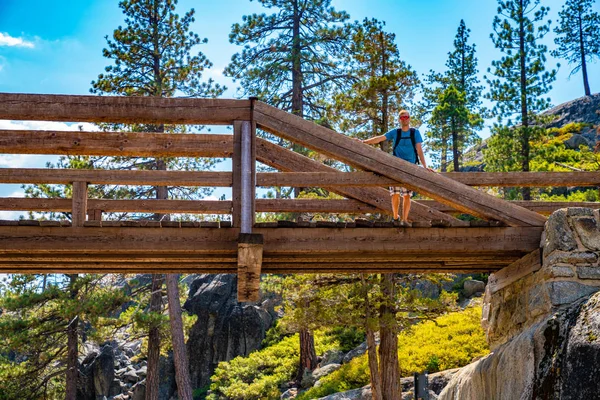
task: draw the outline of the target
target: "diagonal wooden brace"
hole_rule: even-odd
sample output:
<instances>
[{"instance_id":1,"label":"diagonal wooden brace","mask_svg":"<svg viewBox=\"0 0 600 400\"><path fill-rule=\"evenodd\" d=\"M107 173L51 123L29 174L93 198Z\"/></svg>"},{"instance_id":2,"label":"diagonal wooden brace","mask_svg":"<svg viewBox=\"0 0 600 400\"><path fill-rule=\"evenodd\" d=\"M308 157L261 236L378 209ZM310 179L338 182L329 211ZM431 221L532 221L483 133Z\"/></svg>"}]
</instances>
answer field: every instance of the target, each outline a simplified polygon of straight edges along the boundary
<instances>
[{"instance_id":1,"label":"diagonal wooden brace","mask_svg":"<svg viewBox=\"0 0 600 400\"><path fill-rule=\"evenodd\" d=\"M238 240L238 277L237 281L238 293L238 302L253 302L259 300L259 291L260 279L263 255L263 234L252 234L240 233Z\"/></svg>"}]
</instances>

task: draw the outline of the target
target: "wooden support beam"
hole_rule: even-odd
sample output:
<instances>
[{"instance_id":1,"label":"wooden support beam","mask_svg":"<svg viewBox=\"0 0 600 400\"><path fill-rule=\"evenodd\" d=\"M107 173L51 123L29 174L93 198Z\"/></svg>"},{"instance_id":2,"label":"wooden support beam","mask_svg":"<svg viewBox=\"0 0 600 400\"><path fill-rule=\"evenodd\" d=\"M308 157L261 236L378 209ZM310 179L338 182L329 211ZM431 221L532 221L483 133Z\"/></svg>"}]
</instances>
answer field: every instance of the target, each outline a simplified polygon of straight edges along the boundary
<instances>
[{"instance_id":1,"label":"wooden support beam","mask_svg":"<svg viewBox=\"0 0 600 400\"><path fill-rule=\"evenodd\" d=\"M255 166L256 162L255 157L255 152L253 148L255 128L250 121L243 121L241 124L241 129L240 182L240 195L241 199L240 224L241 234L251 234L255 219L255 198L256 176Z\"/></svg>"},{"instance_id":2,"label":"wooden support beam","mask_svg":"<svg viewBox=\"0 0 600 400\"><path fill-rule=\"evenodd\" d=\"M88 195L87 186L87 182L75 181L77 182L73 182L72 191L72 227L83 227L85 220L86 222L87 210Z\"/></svg>"},{"instance_id":3,"label":"wooden support beam","mask_svg":"<svg viewBox=\"0 0 600 400\"><path fill-rule=\"evenodd\" d=\"M220 134L175 134L153 133L118 132L43 131L4 130L0 130L0 147L5 154L43 154L76 155L119 156L155 157L230 157L232 152L232 136Z\"/></svg>"},{"instance_id":4,"label":"wooden support beam","mask_svg":"<svg viewBox=\"0 0 600 400\"><path fill-rule=\"evenodd\" d=\"M241 233L238 239L237 282L237 294L239 302L251 302L258 301L260 297L259 293L260 279L263 256L263 236L259 234L249 234Z\"/></svg>"},{"instance_id":5,"label":"wooden support beam","mask_svg":"<svg viewBox=\"0 0 600 400\"><path fill-rule=\"evenodd\" d=\"M362 228L345 229L321 228L315 235L316 228L255 228L253 232L264 236L262 273L290 273L315 271L321 273L345 273L376 270L390 272L405 271L447 272L471 270L498 270L539 247L542 228L527 227L523 228L445 228L411 229L383 228L376 229ZM237 264L239 229L170 229L167 235L163 229L123 228L76 228L12 226L0 226L0 272L44 271L80 271L90 270L108 272L144 271L166 269L170 272L237 272Z\"/></svg>"},{"instance_id":6,"label":"wooden support beam","mask_svg":"<svg viewBox=\"0 0 600 400\"><path fill-rule=\"evenodd\" d=\"M256 102L254 109L255 120L261 129L325 154L359 168L381 174L402 183L406 187L465 212L485 218L500 220L512 226L543 226L546 219L538 214L514 205L407 162L384 152L377 150L331 130L275 108L261 102Z\"/></svg>"},{"instance_id":7,"label":"wooden support beam","mask_svg":"<svg viewBox=\"0 0 600 400\"><path fill-rule=\"evenodd\" d=\"M233 137L232 174L232 207L231 211L232 217L232 226L238 228L240 227L241 223L242 197L242 162L241 158L242 146L242 121L234 121L233 128L234 132Z\"/></svg>"},{"instance_id":8,"label":"wooden support beam","mask_svg":"<svg viewBox=\"0 0 600 400\"><path fill-rule=\"evenodd\" d=\"M600 186L600 172L592 172L451 172L442 174L444 176L470 186L533 187L549 187L596 186Z\"/></svg>"},{"instance_id":9,"label":"wooden support beam","mask_svg":"<svg viewBox=\"0 0 600 400\"><path fill-rule=\"evenodd\" d=\"M128 185L158 186L162 185L179 186L231 187L232 183L232 172L194 171L172 171L150 170L98 170L76 169L61 169L1 168L0 173L0 183L39 184L68 184L74 181L85 181L92 184Z\"/></svg>"},{"instance_id":10,"label":"wooden support beam","mask_svg":"<svg viewBox=\"0 0 600 400\"><path fill-rule=\"evenodd\" d=\"M543 215L549 215L558 210L564 208L582 207L596 209L600 209L600 202L561 202L539 201L508 201L511 203ZM442 212L452 214L461 214L462 212L454 208L433 200L417 200L417 202Z\"/></svg>"},{"instance_id":11,"label":"wooden support beam","mask_svg":"<svg viewBox=\"0 0 600 400\"><path fill-rule=\"evenodd\" d=\"M269 142L263 139L257 138L256 142L257 160L267 165L282 171L332 172L343 174L335 169ZM346 197L360 201L375 207L388 214L392 214L389 191L381 188L354 187L324 187L328 190ZM411 209L410 218L416 220L432 220L437 219L446 221L452 226L467 226L468 222L462 221L438 211L417 203L415 203Z\"/></svg>"},{"instance_id":12,"label":"wooden support beam","mask_svg":"<svg viewBox=\"0 0 600 400\"><path fill-rule=\"evenodd\" d=\"M142 123L187 124L230 125L235 120L251 120L250 100L209 99L197 98L163 98L144 96L91 96L0 93L0 119L13 120L23 120L83 122Z\"/></svg>"},{"instance_id":13,"label":"wooden support beam","mask_svg":"<svg viewBox=\"0 0 600 400\"><path fill-rule=\"evenodd\" d=\"M510 265L490 275L488 281L490 293L493 294L522 278L540 269L542 265L541 256L541 250L538 248Z\"/></svg>"}]
</instances>

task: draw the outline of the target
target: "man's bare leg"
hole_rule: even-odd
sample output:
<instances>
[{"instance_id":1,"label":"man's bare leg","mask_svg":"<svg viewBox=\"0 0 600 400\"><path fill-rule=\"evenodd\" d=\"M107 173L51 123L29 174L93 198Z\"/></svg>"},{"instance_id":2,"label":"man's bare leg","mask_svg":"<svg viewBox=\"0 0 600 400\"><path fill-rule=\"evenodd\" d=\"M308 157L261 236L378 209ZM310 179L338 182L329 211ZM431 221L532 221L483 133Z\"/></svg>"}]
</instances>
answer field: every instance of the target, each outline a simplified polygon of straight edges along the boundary
<instances>
[{"instance_id":1,"label":"man's bare leg","mask_svg":"<svg viewBox=\"0 0 600 400\"><path fill-rule=\"evenodd\" d=\"M391 197L393 216L394 221L399 219L400 195L398 194L393 194Z\"/></svg>"},{"instance_id":2,"label":"man's bare leg","mask_svg":"<svg viewBox=\"0 0 600 400\"><path fill-rule=\"evenodd\" d=\"M403 195L403 202L402 217L402 221L404 222L408 222L408 217L411 205L411 202L410 195L406 194L407 195Z\"/></svg>"}]
</instances>

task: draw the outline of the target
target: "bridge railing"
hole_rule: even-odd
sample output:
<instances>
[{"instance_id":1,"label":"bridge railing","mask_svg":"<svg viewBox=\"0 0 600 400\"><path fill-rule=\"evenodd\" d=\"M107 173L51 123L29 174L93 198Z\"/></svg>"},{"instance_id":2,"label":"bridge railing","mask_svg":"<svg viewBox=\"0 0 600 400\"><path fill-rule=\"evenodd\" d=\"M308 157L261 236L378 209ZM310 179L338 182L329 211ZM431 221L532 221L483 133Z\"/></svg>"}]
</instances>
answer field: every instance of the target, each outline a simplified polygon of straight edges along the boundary
<instances>
[{"instance_id":1,"label":"bridge railing","mask_svg":"<svg viewBox=\"0 0 600 400\"><path fill-rule=\"evenodd\" d=\"M233 159L231 172L185 171L39 169L21 168L0 168L0 184L73 184L73 199L21 198L0 198L0 211L55 211L72 213L73 225L81 226L86 219L99 219L102 212L175 213L204 214L232 214L234 227L242 225L242 206L249 203L252 208L245 213L252 219L255 212L313 212L358 214L389 211L389 201L382 188L400 185L396 179L370 172L341 172L255 136L254 100L244 100L79 96L0 94L0 119L106 123L189 124L232 125L234 134L179 134L120 132L44 131L0 130L0 153L145 157L229 157ZM535 172L487 173L470 172L440 174L466 185L481 187L501 187L600 186L600 172ZM126 200L88 199L87 184L162 186L181 186L232 187L232 200L224 201L198 200ZM351 199L346 200L276 199L256 199L255 191L256 187L324 187ZM416 216L447 214L462 212L450 205L433 200L421 200L416 205ZM523 207L545 215L566 204L546 202L514 202ZM256 173L256 160L280 171L272 173ZM567 203L571 205L598 207L596 203Z\"/></svg>"}]
</instances>

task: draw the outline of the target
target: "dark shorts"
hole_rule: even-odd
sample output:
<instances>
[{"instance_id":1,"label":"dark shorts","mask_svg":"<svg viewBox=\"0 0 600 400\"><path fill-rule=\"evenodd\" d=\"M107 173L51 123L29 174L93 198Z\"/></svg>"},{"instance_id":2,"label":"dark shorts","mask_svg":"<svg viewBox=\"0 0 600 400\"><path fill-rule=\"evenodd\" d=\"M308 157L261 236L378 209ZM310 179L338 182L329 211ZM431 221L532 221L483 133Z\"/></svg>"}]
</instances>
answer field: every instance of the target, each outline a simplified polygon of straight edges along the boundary
<instances>
[{"instance_id":1,"label":"dark shorts","mask_svg":"<svg viewBox=\"0 0 600 400\"><path fill-rule=\"evenodd\" d=\"M411 191L403 187L389 187L390 195L391 196L397 194L401 196L405 196L406 195L411 196L413 195L413 191Z\"/></svg>"}]
</instances>

